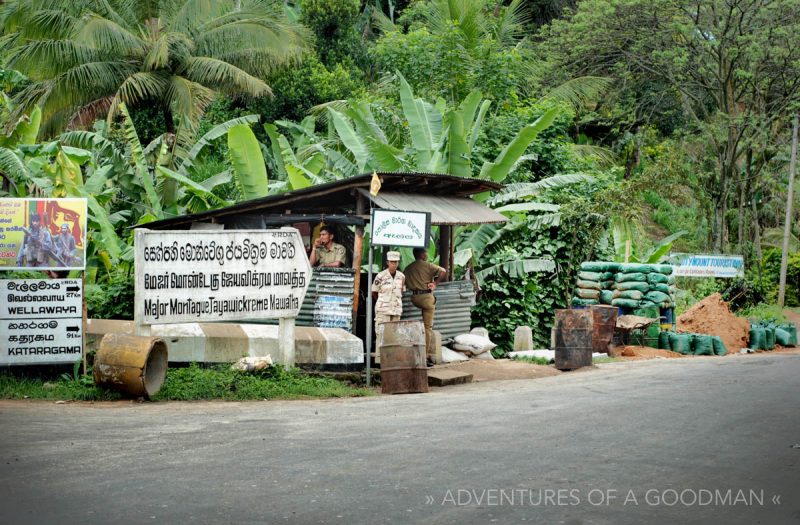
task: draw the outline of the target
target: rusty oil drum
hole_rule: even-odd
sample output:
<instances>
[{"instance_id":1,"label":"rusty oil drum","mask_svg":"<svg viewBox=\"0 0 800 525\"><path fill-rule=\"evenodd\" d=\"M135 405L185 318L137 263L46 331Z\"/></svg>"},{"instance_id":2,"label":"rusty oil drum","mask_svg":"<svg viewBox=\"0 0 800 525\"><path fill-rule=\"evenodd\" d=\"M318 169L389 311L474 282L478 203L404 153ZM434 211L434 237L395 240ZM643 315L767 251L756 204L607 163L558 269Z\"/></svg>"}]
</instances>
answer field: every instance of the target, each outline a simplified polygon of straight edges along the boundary
<instances>
[{"instance_id":1,"label":"rusty oil drum","mask_svg":"<svg viewBox=\"0 0 800 525\"><path fill-rule=\"evenodd\" d=\"M136 336L124 334L107 334L102 339L94 360L93 372L94 382L99 386L119 391L130 396L150 398L158 392L164 383L168 366L168 355L166 343L161 338Z\"/></svg>"},{"instance_id":2,"label":"rusty oil drum","mask_svg":"<svg viewBox=\"0 0 800 525\"><path fill-rule=\"evenodd\" d=\"M591 311L586 309L578 309L572 310L560 309L555 311L555 367L560 370L571 370L592 365L592 341L593 319Z\"/></svg>"},{"instance_id":3,"label":"rusty oil drum","mask_svg":"<svg viewBox=\"0 0 800 525\"><path fill-rule=\"evenodd\" d=\"M592 344L593 352L609 354L609 345L613 337L618 313L618 308L613 306L603 305L593 305L588 308L592 312L593 323Z\"/></svg>"},{"instance_id":4,"label":"rusty oil drum","mask_svg":"<svg viewBox=\"0 0 800 525\"><path fill-rule=\"evenodd\" d=\"M383 333L383 343L380 348L381 389L383 393L391 394L406 393L424 393L429 391L428 386L426 358L425 331L423 323L419 321L392 321L384 324Z\"/></svg>"}]
</instances>

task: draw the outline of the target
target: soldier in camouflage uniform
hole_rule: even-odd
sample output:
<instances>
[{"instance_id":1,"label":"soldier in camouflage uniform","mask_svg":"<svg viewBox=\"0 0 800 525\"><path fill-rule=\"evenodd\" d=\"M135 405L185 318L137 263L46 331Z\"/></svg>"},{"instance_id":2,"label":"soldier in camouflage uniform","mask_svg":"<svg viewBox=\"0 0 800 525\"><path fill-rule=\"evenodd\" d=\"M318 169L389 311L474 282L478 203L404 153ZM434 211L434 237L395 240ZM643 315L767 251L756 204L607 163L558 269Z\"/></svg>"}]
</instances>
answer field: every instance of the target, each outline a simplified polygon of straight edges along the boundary
<instances>
[{"instance_id":1,"label":"soldier in camouflage uniform","mask_svg":"<svg viewBox=\"0 0 800 525\"><path fill-rule=\"evenodd\" d=\"M383 323L400 320L402 312L402 293L405 289L405 276L398 268L401 253L390 250L387 254L387 268L376 275L372 287L372 297L377 300L375 310L376 349L381 347L383 336Z\"/></svg>"}]
</instances>

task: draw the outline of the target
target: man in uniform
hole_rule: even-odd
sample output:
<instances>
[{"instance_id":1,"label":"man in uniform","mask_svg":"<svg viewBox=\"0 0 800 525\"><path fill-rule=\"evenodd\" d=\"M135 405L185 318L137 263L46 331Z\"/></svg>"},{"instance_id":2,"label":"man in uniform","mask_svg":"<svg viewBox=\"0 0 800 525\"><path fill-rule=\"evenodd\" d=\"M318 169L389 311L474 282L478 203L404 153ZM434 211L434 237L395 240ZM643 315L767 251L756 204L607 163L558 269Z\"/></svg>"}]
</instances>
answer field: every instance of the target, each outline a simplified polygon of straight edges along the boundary
<instances>
[{"instance_id":1,"label":"man in uniform","mask_svg":"<svg viewBox=\"0 0 800 525\"><path fill-rule=\"evenodd\" d=\"M328 267L344 267L346 254L344 246L333 242L334 234L332 230L327 226L323 226L320 230L319 237L315 240L310 259L311 266Z\"/></svg>"},{"instance_id":2,"label":"man in uniform","mask_svg":"<svg viewBox=\"0 0 800 525\"><path fill-rule=\"evenodd\" d=\"M433 294L437 284L446 276L446 269L427 261L428 256L426 248L416 248L412 251L416 260L405 268L406 285L412 291L411 303L422 310L422 314L426 338L426 353L430 365L436 353L434 346L433 325L436 299Z\"/></svg>"},{"instance_id":3,"label":"man in uniform","mask_svg":"<svg viewBox=\"0 0 800 525\"><path fill-rule=\"evenodd\" d=\"M19 249L17 261L17 266L38 267L49 266L49 260L53 248L51 235L47 228L43 227L41 217L38 213L33 213L30 218L30 229L25 229L23 240Z\"/></svg>"},{"instance_id":4,"label":"man in uniform","mask_svg":"<svg viewBox=\"0 0 800 525\"><path fill-rule=\"evenodd\" d=\"M375 318L376 348L381 347L383 336L383 323L400 320L402 312L402 293L405 289L405 275L398 270L400 252L390 250L387 254L387 268L376 275L372 287L372 297L377 300L375 307Z\"/></svg>"}]
</instances>

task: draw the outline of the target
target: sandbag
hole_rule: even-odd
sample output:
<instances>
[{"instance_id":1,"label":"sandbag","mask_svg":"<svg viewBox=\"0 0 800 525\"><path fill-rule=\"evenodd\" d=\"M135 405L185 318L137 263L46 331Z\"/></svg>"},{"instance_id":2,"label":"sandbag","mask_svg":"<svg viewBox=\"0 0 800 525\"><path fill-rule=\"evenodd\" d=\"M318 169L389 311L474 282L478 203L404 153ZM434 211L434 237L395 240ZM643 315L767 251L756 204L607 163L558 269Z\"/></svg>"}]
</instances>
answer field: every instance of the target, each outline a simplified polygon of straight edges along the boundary
<instances>
[{"instance_id":1,"label":"sandbag","mask_svg":"<svg viewBox=\"0 0 800 525\"><path fill-rule=\"evenodd\" d=\"M657 284L650 284L650 290L657 291L666 294L670 295L670 289L669 285L660 283L655 283ZM657 274L650 274L653 275L659 275Z\"/></svg>"},{"instance_id":2,"label":"sandbag","mask_svg":"<svg viewBox=\"0 0 800 525\"><path fill-rule=\"evenodd\" d=\"M659 332L658 341L658 348L661 349L670 350L670 346L669 337L671 332L665 331Z\"/></svg>"},{"instance_id":3,"label":"sandbag","mask_svg":"<svg viewBox=\"0 0 800 525\"><path fill-rule=\"evenodd\" d=\"M620 272L625 273L642 273L646 274L651 272L653 270L651 265L634 263L626 263L620 265Z\"/></svg>"},{"instance_id":4,"label":"sandbag","mask_svg":"<svg viewBox=\"0 0 800 525\"><path fill-rule=\"evenodd\" d=\"M797 327L792 323L790 322L779 327L788 333L790 337L789 342L789 346L796 346L798 343Z\"/></svg>"},{"instance_id":5,"label":"sandbag","mask_svg":"<svg viewBox=\"0 0 800 525\"><path fill-rule=\"evenodd\" d=\"M767 350L766 341L766 330L762 327L756 326L752 326L750 330L749 339L749 348L756 350Z\"/></svg>"},{"instance_id":6,"label":"sandbag","mask_svg":"<svg viewBox=\"0 0 800 525\"><path fill-rule=\"evenodd\" d=\"M785 330L781 328L775 328L774 332L775 336L775 343L785 347L790 345L790 334Z\"/></svg>"},{"instance_id":7,"label":"sandbag","mask_svg":"<svg viewBox=\"0 0 800 525\"><path fill-rule=\"evenodd\" d=\"M641 291L635 290L628 290L620 291L622 290L617 290L613 292L613 299L628 299L637 301L641 301L644 295Z\"/></svg>"},{"instance_id":8,"label":"sandbag","mask_svg":"<svg viewBox=\"0 0 800 525\"><path fill-rule=\"evenodd\" d=\"M712 336L700 334L694 334L692 340L692 353L695 355L714 355L713 344L713 340Z\"/></svg>"},{"instance_id":9,"label":"sandbag","mask_svg":"<svg viewBox=\"0 0 800 525\"><path fill-rule=\"evenodd\" d=\"M636 281L640 282L647 283L647 276L643 273L617 273L615 277L615 281L619 283L622 282L627 282Z\"/></svg>"},{"instance_id":10,"label":"sandbag","mask_svg":"<svg viewBox=\"0 0 800 525\"><path fill-rule=\"evenodd\" d=\"M582 263L580 267L580 271L599 272L613 272L617 271L619 267L619 263L606 262L588 261Z\"/></svg>"},{"instance_id":11,"label":"sandbag","mask_svg":"<svg viewBox=\"0 0 800 525\"><path fill-rule=\"evenodd\" d=\"M571 304L574 306L589 306L599 304L599 300L589 299L583 299L579 297L573 297Z\"/></svg>"},{"instance_id":12,"label":"sandbag","mask_svg":"<svg viewBox=\"0 0 800 525\"><path fill-rule=\"evenodd\" d=\"M619 307L633 309L639 307L639 301L627 299L617 298L611 301L611 305Z\"/></svg>"},{"instance_id":13,"label":"sandbag","mask_svg":"<svg viewBox=\"0 0 800 525\"><path fill-rule=\"evenodd\" d=\"M458 351L473 355L477 355L484 352L494 349L497 345L487 338L476 334L462 334L455 337L454 340L453 348Z\"/></svg>"},{"instance_id":14,"label":"sandbag","mask_svg":"<svg viewBox=\"0 0 800 525\"><path fill-rule=\"evenodd\" d=\"M669 275L668 278L667 284L671 285L675 285L676 283L676 277L673 275Z\"/></svg>"},{"instance_id":15,"label":"sandbag","mask_svg":"<svg viewBox=\"0 0 800 525\"><path fill-rule=\"evenodd\" d=\"M774 327L769 327L769 326L765 328L766 350L773 350L775 345L775 331Z\"/></svg>"},{"instance_id":16,"label":"sandbag","mask_svg":"<svg viewBox=\"0 0 800 525\"><path fill-rule=\"evenodd\" d=\"M620 291L633 290L637 290L643 293L650 291L650 286L645 283L637 281L629 281L627 282L620 282L615 284L615 289Z\"/></svg>"},{"instance_id":17,"label":"sandbag","mask_svg":"<svg viewBox=\"0 0 800 525\"><path fill-rule=\"evenodd\" d=\"M669 332L669 342L671 351L686 355L690 355L692 352L692 335L672 332Z\"/></svg>"},{"instance_id":18,"label":"sandbag","mask_svg":"<svg viewBox=\"0 0 800 525\"><path fill-rule=\"evenodd\" d=\"M669 277L663 274L655 272L657 273L651 273L647 275L647 281L651 284L657 284L659 283L668 284L669 280Z\"/></svg>"},{"instance_id":19,"label":"sandbag","mask_svg":"<svg viewBox=\"0 0 800 525\"><path fill-rule=\"evenodd\" d=\"M661 264L652 265L652 271L661 273L668 276L673 274L674 269L672 265Z\"/></svg>"},{"instance_id":20,"label":"sandbag","mask_svg":"<svg viewBox=\"0 0 800 525\"><path fill-rule=\"evenodd\" d=\"M603 304L611 304L613 299L613 291L609 290L601 290L600 295L600 302Z\"/></svg>"},{"instance_id":21,"label":"sandbag","mask_svg":"<svg viewBox=\"0 0 800 525\"><path fill-rule=\"evenodd\" d=\"M646 297L641 301L639 306L642 308L659 308L660 306L659 304L652 302L654 301L648 300Z\"/></svg>"},{"instance_id":22,"label":"sandbag","mask_svg":"<svg viewBox=\"0 0 800 525\"><path fill-rule=\"evenodd\" d=\"M601 286L599 281L583 280L578 279L577 283L577 287L583 289L593 289L600 290Z\"/></svg>"},{"instance_id":23,"label":"sandbag","mask_svg":"<svg viewBox=\"0 0 800 525\"><path fill-rule=\"evenodd\" d=\"M617 282L613 280L613 275L611 280L609 280L601 281L601 289L604 290L613 290L616 283Z\"/></svg>"},{"instance_id":24,"label":"sandbag","mask_svg":"<svg viewBox=\"0 0 800 525\"><path fill-rule=\"evenodd\" d=\"M583 299L588 299L599 300L600 290L593 290L577 289L577 296Z\"/></svg>"},{"instance_id":25,"label":"sandbag","mask_svg":"<svg viewBox=\"0 0 800 525\"><path fill-rule=\"evenodd\" d=\"M727 351L724 343L722 339L718 336L712 336L712 341L714 354L721 356L726 355Z\"/></svg>"},{"instance_id":26,"label":"sandbag","mask_svg":"<svg viewBox=\"0 0 800 525\"><path fill-rule=\"evenodd\" d=\"M645 298L650 301L654 303L659 304L670 301L671 299L669 295L658 291L650 291L645 294Z\"/></svg>"},{"instance_id":27,"label":"sandbag","mask_svg":"<svg viewBox=\"0 0 800 525\"><path fill-rule=\"evenodd\" d=\"M579 280L600 281L605 272L598 272L580 271L577 276Z\"/></svg>"}]
</instances>

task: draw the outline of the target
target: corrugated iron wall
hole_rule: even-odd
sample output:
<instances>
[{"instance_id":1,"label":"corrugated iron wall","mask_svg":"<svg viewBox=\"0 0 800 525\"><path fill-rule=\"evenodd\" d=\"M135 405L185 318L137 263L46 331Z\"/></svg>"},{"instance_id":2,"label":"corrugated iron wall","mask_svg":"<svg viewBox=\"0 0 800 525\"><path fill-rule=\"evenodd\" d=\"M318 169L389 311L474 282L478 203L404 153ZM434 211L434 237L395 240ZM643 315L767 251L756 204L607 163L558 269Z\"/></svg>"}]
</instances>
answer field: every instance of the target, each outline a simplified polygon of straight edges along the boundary
<instances>
[{"instance_id":1,"label":"corrugated iron wall","mask_svg":"<svg viewBox=\"0 0 800 525\"><path fill-rule=\"evenodd\" d=\"M475 294L473 283L467 280L439 283L434 293L437 300L436 305L436 313L434 319L434 329L440 332L445 339L469 332L471 327L471 307L475 305ZM421 310L414 306L410 301L411 293L405 293L403 299L403 311L402 320L422 320Z\"/></svg>"}]
</instances>

